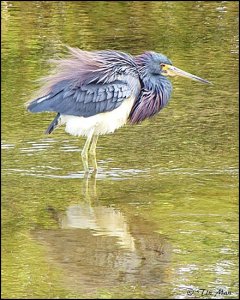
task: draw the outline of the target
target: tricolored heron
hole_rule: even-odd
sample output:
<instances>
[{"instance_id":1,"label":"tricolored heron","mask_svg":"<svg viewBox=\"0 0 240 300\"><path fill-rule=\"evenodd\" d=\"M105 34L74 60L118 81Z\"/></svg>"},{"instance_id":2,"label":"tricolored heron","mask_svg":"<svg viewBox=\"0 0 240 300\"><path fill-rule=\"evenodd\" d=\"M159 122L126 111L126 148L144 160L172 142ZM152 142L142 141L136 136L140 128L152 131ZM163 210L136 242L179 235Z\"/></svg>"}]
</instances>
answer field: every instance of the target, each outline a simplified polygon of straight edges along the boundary
<instances>
[{"instance_id":1,"label":"tricolored heron","mask_svg":"<svg viewBox=\"0 0 240 300\"><path fill-rule=\"evenodd\" d=\"M45 134L50 134L58 125L66 124L66 132L76 136L86 136L87 140L82 151L82 157L85 173L89 173L88 160L88 151L94 157L93 164L94 170L97 170L96 153L96 147L98 136L101 135L111 133L128 122L132 124L138 123L157 114L168 102L170 98L172 90L172 86L167 76L173 76L177 75L185 77L208 84L210 82L173 66L170 60L162 54L149 51L136 56L132 56L123 52L110 50L94 51L83 51L77 48L69 48L70 54L68 58L56 60L56 68L54 74L48 76L43 79L44 85L40 92L40 97L30 102L27 107L29 111L34 113L47 111L50 112L57 112L56 116L47 129Z\"/></svg>"}]
</instances>

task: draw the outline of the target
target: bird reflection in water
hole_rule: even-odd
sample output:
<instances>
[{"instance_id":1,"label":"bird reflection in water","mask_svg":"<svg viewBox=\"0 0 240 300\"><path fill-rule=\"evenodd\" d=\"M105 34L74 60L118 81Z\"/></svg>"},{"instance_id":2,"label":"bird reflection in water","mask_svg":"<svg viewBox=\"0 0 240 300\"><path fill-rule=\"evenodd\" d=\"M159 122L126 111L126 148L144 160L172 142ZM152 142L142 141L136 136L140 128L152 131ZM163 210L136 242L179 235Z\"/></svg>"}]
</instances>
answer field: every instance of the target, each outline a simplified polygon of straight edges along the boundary
<instances>
[{"instance_id":1,"label":"bird reflection in water","mask_svg":"<svg viewBox=\"0 0 240 300\"><path fill-rule=\"evenodd\" d=\"M133 236L130 234L128 226L126 220L124 216L120 211L113 208L100 205L92 205L91 200L97 200L96 185L96 178L94 175L92 185L91 183L89 192L89 178L85 178L85 197L87 201L83 203L75 205L72 205L67 208L66 215L62 218L62 222L61 224L63 229L69 229L73 228L84 229L88 229L92 230L92 235L95 236L100 235L112 237L116 237L116 242L122 247L130 251L135 251L135 244Z\"/></svg>"},{"instance_id":2,"label":"bird reflection in water","mask_svg":"<svg viewBox=\"0 0 240 300\"><path fill-rule=\"evenodd\" d=\"M54 218L58 215L59 230L38 230L34 232L34 237L40 241L46 247L49 259L55 264L62 269L62 273L65 285L75 291L83 291L93 292L99 288L112 287L121 287L121 285L137 285L151 288L165 282L171 273L169 264L170 262L171 248L169 242L162 236L153 230L156 230L154 223L144 220L141 216L137 215L135 210L127 204L120 209L101 204L101 200L97 198L96 177L84 178L84 198L78 204L70 205L66 210L64 215L57 214L52 208L50 210Z\"/></svg>"}]
</instances>

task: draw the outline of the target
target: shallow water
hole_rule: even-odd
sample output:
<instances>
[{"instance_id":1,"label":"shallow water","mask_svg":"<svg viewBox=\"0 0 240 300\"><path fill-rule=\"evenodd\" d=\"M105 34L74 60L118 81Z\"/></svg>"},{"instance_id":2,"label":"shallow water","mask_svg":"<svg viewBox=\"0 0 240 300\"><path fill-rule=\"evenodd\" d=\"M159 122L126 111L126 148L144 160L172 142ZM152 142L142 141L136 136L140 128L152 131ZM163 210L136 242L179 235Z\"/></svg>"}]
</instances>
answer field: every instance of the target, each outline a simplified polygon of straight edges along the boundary
<instances>
[{"instance_id":1,"label":"shallow water","mask_svg":"<svg viewBox=\"0 0 240 300\"><path fill-rule=\"evenodd\" d=\"M238 63L238 3L233 1L213 2L66 2L62 1L22 2L2 1L2 216L2 298L9 298L173 298L238 298ZM80 154L85 140L67 135L62 127L46 137L43 133L53 118L52 114L31 114L25 111L24 103L30 99L32 92L39 85L34 81L48 72L49 66L46 61L65 52L64 44L88 50L99 49L116 49L136 54L150 49L167 55L176 66L213 82L210 87L182 78L173 78L174 92L170 103L158 116L137 126L125 126L112 135L100 137L97 147L97 156L99 171L96 178L85 179Z\"/></svg>"}]
</instances>

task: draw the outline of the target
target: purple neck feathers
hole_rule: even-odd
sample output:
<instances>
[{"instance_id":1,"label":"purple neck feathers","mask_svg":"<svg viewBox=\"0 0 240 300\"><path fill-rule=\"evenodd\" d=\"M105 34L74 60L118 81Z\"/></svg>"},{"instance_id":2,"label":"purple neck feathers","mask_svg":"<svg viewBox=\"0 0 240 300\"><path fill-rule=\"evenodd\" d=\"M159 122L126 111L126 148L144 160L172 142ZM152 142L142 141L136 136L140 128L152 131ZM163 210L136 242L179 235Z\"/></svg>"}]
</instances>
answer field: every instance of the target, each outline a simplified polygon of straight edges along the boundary
<instances>
[{"instance_id":1,"label":"purple neck feathers","mask_svg":"<svg viewBox=\"0 0 240 300\"><path fill-rule=\"evenodd\" d=\"M170 81L164 76L159 74L153 74L149 68L148 61L148 56L151 55L151 52L141 55L137 56L135 61L138 65L142 84L142 88L140 93L133 106L129 116L129 121L132 125L140 122L157 114L168 102L170 98L172 90L172 86Z\"/></svg>"}]
</instances>

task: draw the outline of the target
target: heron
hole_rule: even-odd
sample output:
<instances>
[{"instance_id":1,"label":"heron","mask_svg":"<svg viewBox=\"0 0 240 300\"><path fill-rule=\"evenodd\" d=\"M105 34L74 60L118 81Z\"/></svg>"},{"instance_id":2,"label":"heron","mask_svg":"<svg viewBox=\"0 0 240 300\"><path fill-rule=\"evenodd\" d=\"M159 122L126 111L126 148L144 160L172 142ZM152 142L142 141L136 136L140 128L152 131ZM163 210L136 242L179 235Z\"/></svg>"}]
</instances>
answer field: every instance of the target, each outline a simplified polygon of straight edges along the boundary
<instances>
[{"instance_id":1,"label":"heron","mask_svg":"<svg viewBox=\"0 0 240 300\"><path fill-rule=\"evenodd\" d=\"M93 158L93 171L97 173L96 147L99 135L110 134L127 123L132 124L137 124L159 113L168 104L172 91L172 84L168 77L181 76L206 84L211 84L206 80L175 67L165 55L152 51L148 51L135 56L118 50L107 50L85 51L78 48L68 47L69 52L67 57L53 60L54 66L52 74L41 79L43 83L37 98L27 103L27 110L33 113L46 112L55 112L56 116L50 124L45 133L50 135L59 125L65 125L65 132L75 136L86 136L86 141L81 153L85 175L89 173L88 154Z\"/></svg>"}]
</instances>

